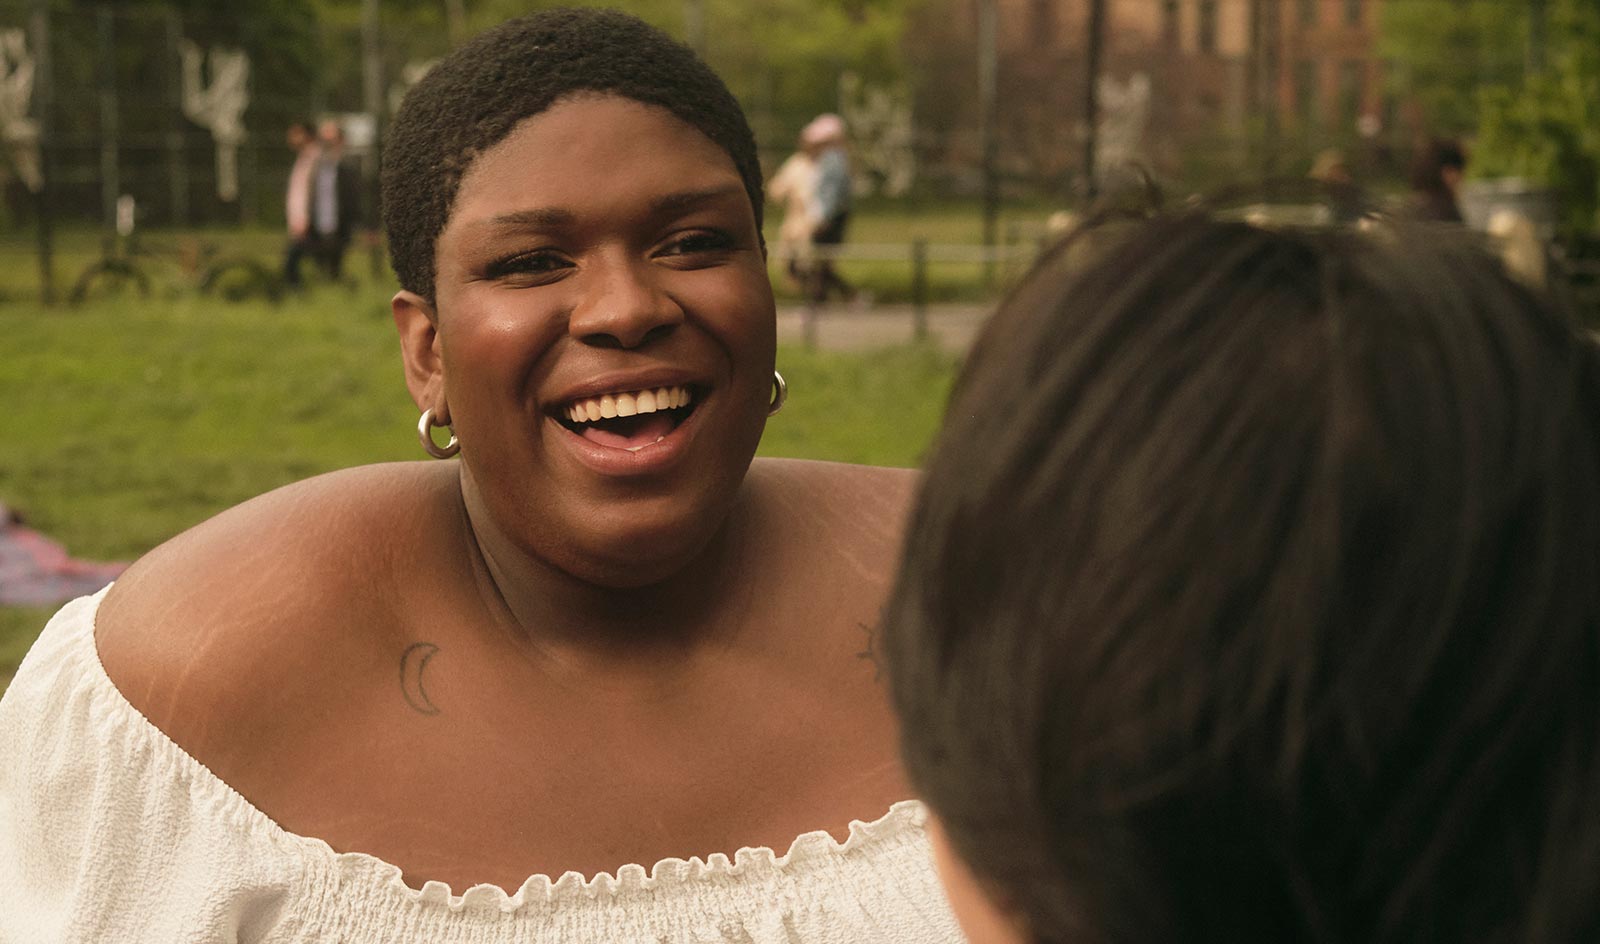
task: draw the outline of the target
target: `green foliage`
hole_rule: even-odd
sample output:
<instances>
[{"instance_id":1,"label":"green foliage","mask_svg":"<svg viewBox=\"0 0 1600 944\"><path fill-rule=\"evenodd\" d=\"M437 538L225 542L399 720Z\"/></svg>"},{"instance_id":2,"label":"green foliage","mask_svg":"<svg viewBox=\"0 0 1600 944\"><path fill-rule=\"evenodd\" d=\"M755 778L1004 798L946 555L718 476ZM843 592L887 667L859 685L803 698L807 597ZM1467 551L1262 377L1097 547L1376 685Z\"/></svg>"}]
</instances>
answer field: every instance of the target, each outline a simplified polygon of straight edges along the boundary
<instances>
[{"instance_id":1,"label":"green foliage","mask_svg":"<svg viewBox=\"0 0 1600 944\"><path fill-rule=\"evenodd\" d=\"M900 42L908 0L703 0L704 54L750 113L762 145L786 145L803 122L819 112L837 109L839 74L850 70L875 83L897 83L903 72ZM591 4L577 0L458 0L468 35L513 17L556 6L599 5L621 8L681 38L687 38L687 0L628 0ZM393 63L445 53L450 24L442 0L385 1L382 10L387 58ZM315 0L319 20L334 31L350 32L359 25L360 0ZM338 74L359 77L359 64L350 60L355 51L347 43L331 66Z\"/></svg>"},{"instance_id":2,"label":"green foliage","mask_svg":"<svg viewBox=\"0 0 1600 944\"><path fill-rule=\"evenodd\" d=\"M1387 77L1395 92L1420 103L1436 133L1465 136L1478 125L1478 88L1507 85L1520 78L1524 66L1528 27L1526 5L1520 0L1390 0L1381 7L1380 54L1393 65Z\"/></svg>"},{"instance_id":3,"label":"green foliage","mask_svg":"<svg viewBox=\"0 0 1600 944\"><path fill-rule=\"evenodd\" d=\"M1518 85L1486 88L1481 95L1479 134L1473 156L1473 171L1477 176L1520 176L1551 187L1557 192L1565 228L1583 233L1600 228L1600 7L1589 0L1559 0L1550 10L1550 65L1543 73L1532 75Z\"/></svg>"},{"instance_id":4,"label":"green foliage","mask_svg":"<svg viewBox=\"0 0 1600 944\"><path fill-rule=\"evenodd\" d=\"M1600 5L1591 0L1544 0L1544 70L1535 72L1530 61L1531 12L1535 4L1497 0L1392 0L1383 7L1382 51L1395 64L1390 75L1399 92L1422 104L1434 133L1475 136L1469 171L1475 177L1519 176L1553 188L1559 197L1565 228L1584 232L1600 226Z\"/></svg>"}]
</instances>

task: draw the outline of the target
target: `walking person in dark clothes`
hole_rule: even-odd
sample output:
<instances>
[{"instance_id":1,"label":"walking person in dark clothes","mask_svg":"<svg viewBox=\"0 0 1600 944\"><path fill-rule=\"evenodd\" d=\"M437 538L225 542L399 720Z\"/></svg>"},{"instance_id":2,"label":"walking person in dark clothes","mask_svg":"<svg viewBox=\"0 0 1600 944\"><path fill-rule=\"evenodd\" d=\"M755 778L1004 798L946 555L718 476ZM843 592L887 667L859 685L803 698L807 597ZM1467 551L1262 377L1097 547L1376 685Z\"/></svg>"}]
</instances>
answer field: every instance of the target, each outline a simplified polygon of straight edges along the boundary
<instances>
[{"instance_id":1,"label":"walking person in dark clothes","mask_svg":"<svg viewBox=\"0 0 1600 944\"><path fill-rule=\"evenodd\" d=\"M285 208L288 240L285 255L283 274L285 283L292 288L299 288L302 284L300 269L301 259L312 251L313 235L311 209L314 177L321 149L308 123L298 121L290 124L286 132L286 143L296 156L290 172L286 189Z\"/></svg>"},{"instance_id":2,"label":"walking person in dark clothes","mask_svg":"<svg viewBox=\"0 0 1600 944\"><path fill-rule=\"evenodd\" d=\"M361 184L359 170L346 156L343 131L337 121L327 120L320 124L317 135L320 152L316 165L311 196L313 240L313 257L322 271L333 281L339 281L342 275L342 262L353 233L361 221Z\"/></svg>"},{"instance_id":3,"label":"walking person in dark clothes","mask_svg":"<svg viewBox=\"0 0 1600 944\"><path fill-rule=\"evenodd\" d=\"M848 154L846 148L844 122L837 114L828 113L817 117L801 132L802 145L817 152L816 192L813 204L817 222L812 241L818 248L843 244L851 207L851 180ZM854 300L857 291L838 274L824 248L811 273L809 299L814 304L822 304L835 292L842 298Z\"/></svg>"}]
</instances>

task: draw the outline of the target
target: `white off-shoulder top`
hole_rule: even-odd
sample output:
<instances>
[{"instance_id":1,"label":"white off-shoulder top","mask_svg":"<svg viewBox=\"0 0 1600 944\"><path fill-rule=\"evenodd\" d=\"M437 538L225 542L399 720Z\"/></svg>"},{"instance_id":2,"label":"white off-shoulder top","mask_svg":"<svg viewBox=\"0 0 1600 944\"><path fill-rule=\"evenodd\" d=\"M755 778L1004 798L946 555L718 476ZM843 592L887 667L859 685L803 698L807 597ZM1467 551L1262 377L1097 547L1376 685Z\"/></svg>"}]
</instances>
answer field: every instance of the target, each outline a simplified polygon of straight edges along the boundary
<instances>
[{"instance_id":1,"label":"white off-shoulder top","mask_svg":"<svg viewBox=\"0 0 1600 944\"><path fill-rule=\"evenodd\" d=\"M742 848L736 855L624 865L615 874L532 876L513 894L485 884L456 895L442 882L408 888L399 868L362 852L337 853L321 840L287 832L163 734L126 701L105 673L95 648L92 626L103 592L70 602L50 621L0 702L0 944L246 942L488 944L502 942L602 942L606 944L931 944L962 941L933 871L921 804L905 800L872 823L854 822L844 844L822 831L800 835L783 856L767 848Z\"/></svg>"}]
</instances>

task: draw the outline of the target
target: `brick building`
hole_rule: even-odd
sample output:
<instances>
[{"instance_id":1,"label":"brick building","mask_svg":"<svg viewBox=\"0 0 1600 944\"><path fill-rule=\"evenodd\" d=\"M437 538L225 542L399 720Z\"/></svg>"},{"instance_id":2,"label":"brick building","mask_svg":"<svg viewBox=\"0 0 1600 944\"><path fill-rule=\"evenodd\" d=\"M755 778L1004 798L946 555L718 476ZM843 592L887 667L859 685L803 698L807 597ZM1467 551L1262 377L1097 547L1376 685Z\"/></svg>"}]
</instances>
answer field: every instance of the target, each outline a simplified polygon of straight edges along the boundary
<instances>
[{"instance_id":1,"label":"brick building","mask_svg":"<svg viewBox=\"0 0 1600 944\"><path fill-rule=\"evenodd\" d=\"M1234 174L1256 165L1262 153L1275 154L1278 172L1292 172L1316 148L1351 145L1389 125L1377 39L1382 0L1108 0L1102 74L1117 83L1144 75L1151 89L1143 150L1146 161L1163 173L1179 177ZM1083 129L1083 82L1090 0L996 0L1001 77L1000 132L1011 178L1033 171L1047 178L1076 172ZM961 0L975 23L977 0ZM967 29L967 42L976 43L975 31Z\"/></svg>"}]
</instances>

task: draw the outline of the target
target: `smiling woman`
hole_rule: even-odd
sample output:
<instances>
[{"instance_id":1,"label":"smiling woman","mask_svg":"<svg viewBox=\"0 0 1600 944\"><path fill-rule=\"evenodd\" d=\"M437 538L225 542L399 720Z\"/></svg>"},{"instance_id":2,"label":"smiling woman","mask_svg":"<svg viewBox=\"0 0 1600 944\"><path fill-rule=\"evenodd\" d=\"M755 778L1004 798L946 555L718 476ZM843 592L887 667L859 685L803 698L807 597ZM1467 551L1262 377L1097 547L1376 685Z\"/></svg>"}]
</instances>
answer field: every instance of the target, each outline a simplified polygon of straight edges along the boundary
<instances>
[{"instance_id":1,"label":"smiling woman","mask_svg":"<svg viewBox=\"0 0 1600 944\"><path fill-rule=\"evenodd\" d=\"M385 218L400 288L391 305L426 451L447 461L362 467L304 482L243 504L156 549L106 592L68 605L46 630L0 705L0 754L28 759L0 773L0 882L26 904L0 913L0 940L695 941L959 940L933 874L923 821L895 757L896 729L871 654L913 476L907 471L751 458L786 389L775 369L774 306L760 234L760 174L748 125L722 83L686 49L634 19L614 12L562 11L511 21L466 45L416 86L397 116L385 156Z\"/></svg>"}]
</instances>

